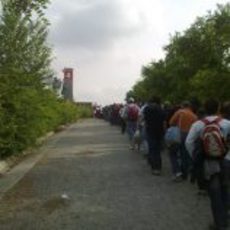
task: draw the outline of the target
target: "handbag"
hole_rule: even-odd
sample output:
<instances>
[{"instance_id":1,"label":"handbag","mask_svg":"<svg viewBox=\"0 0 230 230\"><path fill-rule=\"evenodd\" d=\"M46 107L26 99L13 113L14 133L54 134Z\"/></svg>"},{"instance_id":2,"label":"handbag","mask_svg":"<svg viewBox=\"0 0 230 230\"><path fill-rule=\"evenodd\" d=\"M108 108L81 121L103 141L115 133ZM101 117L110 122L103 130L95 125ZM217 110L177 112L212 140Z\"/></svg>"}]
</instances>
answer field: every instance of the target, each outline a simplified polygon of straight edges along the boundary
<instances>
[{"instance_id":1,"label":"handbag","mask_svg":"<svg viewBox=\"0 0 230 230\"><path fill-rule=\"evenodd\" d=\"M173 126L169 127L166 131L164 138L165 142L167 146L171 146L173 144L180 144L181 142L181 132L178 126Z\"/></svg>"}]
</instances>

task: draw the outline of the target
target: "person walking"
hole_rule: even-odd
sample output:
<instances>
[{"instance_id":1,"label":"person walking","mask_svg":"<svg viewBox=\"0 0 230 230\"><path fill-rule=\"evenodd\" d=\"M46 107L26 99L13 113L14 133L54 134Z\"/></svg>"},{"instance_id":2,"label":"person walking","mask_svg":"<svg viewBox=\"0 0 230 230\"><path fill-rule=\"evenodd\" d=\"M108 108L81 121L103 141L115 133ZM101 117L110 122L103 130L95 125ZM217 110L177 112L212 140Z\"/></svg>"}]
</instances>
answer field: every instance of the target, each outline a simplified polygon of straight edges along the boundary
<instances>
[{"instance_id":1,"label":"person walking","mask_svg":"<svg viewBox=\"0 0 230 230\"><path fill-rule=\"evenodd\" d=\"M218 115L219 104L217 100L213 99L210 99L205 102L204 107L207 115L202 119L195 122L192 126L190 130L186 139L186 147L193 160L196 152L197 155L197 148L199 148L200 153L203 158L203 164L199 167L203 167L204 177L207 182L207 187L210 200L212 213L214 221L214 224L210 225L209 228L211 230L227 230L228 224L229 191L229 167L230 153L227 149L227 144L226 142L230 133L230 121L219 116Z\"/></svg>"},{"instance_id":2,"label":"person walking","mask_svg":"<svg viewBox=\"0 0 230 230\"><path fill-rule=\"evenodd\" d=\"M165 139L165 143L169 154L169 157L171 165L172 175L173 175L172 180L175 182L180 182L183 180L182 177L181 167L180 160L180 142L175 141L175 132L173 135L174 141L170 140L170 143L167 142L169 141ZM175 127L170 127L169 122L171 118L180 108L180 106L174 106L172 107L167 109L165 113L166 114L166 118L165 121L167 130L166 131L166 137L170 129L172 130L172 128L177 128ZM180 138L180 135L177 136ZM179 131L180 133L180 130ZM171 134L172 136L172 133Z\"/></svg>"},{"instance_id":3,"label":"person walking","mask_svg":"<svg viewBox=\"0 0 230 230\"><path fill-rule=\"evenodd\" d=\"M181 141L179 149L180 150L181 166L182 178L186 180L188 177L189 172L191 165L191 159L185 147L185 141L188 133L191 126L197 119L197 117L192 110L190 102L186 101L185 100L182 104L182 108L175 112L175 114L171 117L170 122L169 121L170 126L178 126L181 132Z\"/></svg>"},{"instance_id":4,"label":"person walking","mask_svg":"<svg viewBox=\"0 0 230 230\"><path fill-rule=\"evenodd\" d=\"M125 106L123 105L121 105L121 107L119 111L120 123L121 129L121 133L124 134L125 134L126 128L126 119L125 121L124 116Z\"/></svg>"},{"instance_id":5,"label":"person walking","mask_svg":"<svg viewBox=\"0 0 230 230\"><path fill-rule=\"evenodd\" d=\"M146 127L144 117L144 111L148 104L149 103L144 103L140 108L139 115L139 119L138 121L140 129L141 135L141 146L143 151L142 151L144 156L147 157L148 152L148 148L146 133Z\"/></svg>"},{"instance_id":6,"label":"person walking","mask_svg":"<svg viewBox=\"0 0 230 230\"><path fill-rule=\"evenodd\" d=\"M148 161L151 167L153 175L160 175L161 173L162 166L161 153L162 142L164 133L164 113L161 107L160 102L160 98L156 97L152 97L148 104L147 105L144 109L143 112L145 124L147 141L148 145Z\"/></svg>"},{"instance_id":7,"label":"person walking","mask_svg":"<svg viewBox=\"0 0 230 230\"><path fill-rule=\"evenodd\" d=\"M138 105L135 102L133 98L128 98L127 103L127 104L124 108L123 115L122 113L122 117L126 122L126 130L128 134L130 143L130 149L133 150L134 150L134 146L133 139L135 133L137 129L139 115L139 111L140 109Z\"/></svg>"}]
</instances>

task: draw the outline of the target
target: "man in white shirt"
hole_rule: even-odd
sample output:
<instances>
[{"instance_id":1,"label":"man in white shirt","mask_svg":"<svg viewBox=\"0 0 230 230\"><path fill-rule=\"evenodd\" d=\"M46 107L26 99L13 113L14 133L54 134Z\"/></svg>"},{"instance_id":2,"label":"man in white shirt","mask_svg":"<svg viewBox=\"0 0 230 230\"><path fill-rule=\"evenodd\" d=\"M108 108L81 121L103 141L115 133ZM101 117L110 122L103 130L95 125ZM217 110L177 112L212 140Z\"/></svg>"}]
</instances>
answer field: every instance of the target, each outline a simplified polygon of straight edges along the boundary
<instances>
[{"instance_id":1,"label":"man in white shirt","mask_svg":"<svg viewBox=\"0 0 230 230\"><path fill-rule=\"evenodd\" d=\"M204 155L204 160L203 164L204 170L204 176L207 182L208 186L208 190L209 196L211 203L211 207L214 220L214 226L210 226L210 229L217 230L226 230L228 225L228 217L227 217L229 201L228 181L226 181L228 168L230 157L229 151L223 158L214 159L206 158ZM210 99L205 102L204 106L207 115L204 119L210 122L218 119L218 122L220 128L224 138L226 141L230 133L230 121L223 119L219 119L217 115L219 107L219 103L214 99ZM202 120L197 120L192 126L190 130L186 139L186 147L191 157L194 159L194 154L196 147L197 140L201 139L205 126L205 122ZM202 145L199 145L200 151L202 153Z\"/></svg>"}]
</instances>

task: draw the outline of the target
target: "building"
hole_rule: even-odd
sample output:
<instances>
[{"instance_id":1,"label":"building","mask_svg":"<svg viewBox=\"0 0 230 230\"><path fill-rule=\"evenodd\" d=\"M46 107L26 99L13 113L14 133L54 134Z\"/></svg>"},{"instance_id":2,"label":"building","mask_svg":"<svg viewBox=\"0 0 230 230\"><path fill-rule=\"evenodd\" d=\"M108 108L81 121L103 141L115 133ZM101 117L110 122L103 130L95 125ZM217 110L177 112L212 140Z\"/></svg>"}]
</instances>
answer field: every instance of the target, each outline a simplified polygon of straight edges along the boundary
<instances>
[{"instance_id":1,"label":"building","mask_svg":"<svg viewBox=\"0 0 230 230\"><path fill-rule=\"evenodd\" d=\"M62 94L64 99L72 101L74 100L73 95L73 68L64 68L63 70L64 76L63 81L63 85Z\"/></svg>"}]
</instances>

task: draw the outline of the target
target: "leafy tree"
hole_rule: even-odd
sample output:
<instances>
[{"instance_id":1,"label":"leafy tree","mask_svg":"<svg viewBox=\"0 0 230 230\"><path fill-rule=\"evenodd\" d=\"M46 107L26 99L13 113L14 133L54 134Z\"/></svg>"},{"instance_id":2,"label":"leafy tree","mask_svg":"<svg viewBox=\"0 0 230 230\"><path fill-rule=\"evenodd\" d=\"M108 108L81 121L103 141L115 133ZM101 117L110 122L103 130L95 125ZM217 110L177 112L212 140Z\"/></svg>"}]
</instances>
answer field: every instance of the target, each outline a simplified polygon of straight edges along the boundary
<instances>
[{"instance_id":1,"label":"leafy tree","mask_svg":"<svg viewBox=\"0 0 230 230\"><path fill-rule=\"evenodd\" d=\"M215 12L208 12L206 16L200 17L186 30L182 33L177 32L175 35L170 38L169 44L164 47L166 55L164 59L149 64L143 67L141 75L142 75L142 79L137 82L133 87L134 96L144 99L148 98L153 94L157 94L166 100L170 100L176 102L187 99L194 98L199 98L203 100L209 97L215 97L221 100L225 100L230 98L230 94L228 89L230 86L230 42L230 4L228 3L224 5L217 5Z\"/></svg>"},{"instance_id":2,"label":"leafy tree","mask_svg":"<svg viewBox=\"0 0 230 230\"><path fill-rule=\"evenodd\" d=\"M44 85L47 78L52 78L53 72L50 65L52 59L51 50L46 41L48 33L48 29L49 23L45 17L44 11L49 3L49 0L0 0L1 5L0 18L0 157L5 157L22 151L27 147L36 143L37 138L47 132L54 129L61 124L69 123L77 118L79 111L75 104L58 99L53 91L45 89Z\"/></svg>"}]
</instances>

